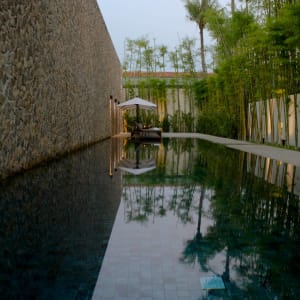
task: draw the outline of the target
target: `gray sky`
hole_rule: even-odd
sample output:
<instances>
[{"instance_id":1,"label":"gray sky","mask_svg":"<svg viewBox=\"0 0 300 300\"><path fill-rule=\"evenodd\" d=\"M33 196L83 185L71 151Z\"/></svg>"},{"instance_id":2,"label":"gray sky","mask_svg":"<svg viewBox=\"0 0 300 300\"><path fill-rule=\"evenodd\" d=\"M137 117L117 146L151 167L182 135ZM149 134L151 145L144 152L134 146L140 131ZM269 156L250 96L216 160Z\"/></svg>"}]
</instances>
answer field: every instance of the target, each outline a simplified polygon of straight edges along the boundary
<instances>
[{"instance_id":1,"label":"gray sky","mask_svg":"<svg viewBox=\"0 0 300 300\"><path fill-rule=\"evenodd\" d=\"M181 39L188 37L197 39L197 48L199 48L199 35L197 25L186 18L186 11L182 0L97 0L114 45L122 64L123 63L124 49L124 42L126 38L137 39L146 36L151 41L155 41L156 45L165 44L169 49L173 51L175 47L179 45ZM209 44L209 39L207 36L206 40Z\"/></svg>"}]
</instances>

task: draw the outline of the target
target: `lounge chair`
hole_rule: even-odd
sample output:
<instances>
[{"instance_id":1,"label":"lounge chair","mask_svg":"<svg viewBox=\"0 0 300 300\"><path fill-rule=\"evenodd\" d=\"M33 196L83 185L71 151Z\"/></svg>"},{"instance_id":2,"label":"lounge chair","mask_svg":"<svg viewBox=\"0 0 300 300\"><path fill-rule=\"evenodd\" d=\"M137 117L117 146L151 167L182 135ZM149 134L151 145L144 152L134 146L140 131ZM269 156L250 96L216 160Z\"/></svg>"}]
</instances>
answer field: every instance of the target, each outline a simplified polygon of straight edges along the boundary
<instances>
[{"instance_id":1,"label":"lounge chair","mask_svg":"<svg viewBox=\"0 0 300 300\"><path fill-rule=\"evenodd\" d=\"M136 126L134 130L132 131L131 136L131 137L136 138L155 139L161 139L162 132L161 128L156 127L152 127L146 128L140 123L136 123Z\"/></svg>"}]
</instances>

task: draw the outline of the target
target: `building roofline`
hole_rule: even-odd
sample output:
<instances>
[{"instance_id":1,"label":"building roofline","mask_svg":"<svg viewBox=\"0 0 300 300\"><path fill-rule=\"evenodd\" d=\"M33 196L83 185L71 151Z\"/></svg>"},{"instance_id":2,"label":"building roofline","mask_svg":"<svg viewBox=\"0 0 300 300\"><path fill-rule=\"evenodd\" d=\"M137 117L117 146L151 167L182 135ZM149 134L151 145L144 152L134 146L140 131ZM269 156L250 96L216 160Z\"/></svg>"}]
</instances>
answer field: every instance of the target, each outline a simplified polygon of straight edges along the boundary
<instances>
[{"instance_id":1,"label":"building roofline","mask_svg":"<svg viewBox=\"0 0 300 300\"><path fill-rule=\"evenodd\" d=\"M124 71L123 73L123 77L132 78L147 78L151 77L156 78L162 78L166 79L167 78L180 78L187 77L202 78L208 75L210 75L213 73L207 74L206 74L202 72L191 73L185 72L144 72L136 71L132 72Z\"/></svg>"}]
</instances>

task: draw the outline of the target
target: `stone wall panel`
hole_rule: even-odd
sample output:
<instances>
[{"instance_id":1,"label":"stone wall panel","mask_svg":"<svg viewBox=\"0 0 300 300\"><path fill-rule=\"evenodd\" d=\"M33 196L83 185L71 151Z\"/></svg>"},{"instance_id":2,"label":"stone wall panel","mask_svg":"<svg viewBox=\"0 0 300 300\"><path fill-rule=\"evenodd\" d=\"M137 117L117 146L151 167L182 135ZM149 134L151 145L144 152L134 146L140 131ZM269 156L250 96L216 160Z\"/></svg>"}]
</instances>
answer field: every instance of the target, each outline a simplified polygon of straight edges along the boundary
<instances>
[{"instance_id":1,"label":"stone wall panel","mask_svg":"<svg viewBox=\"0 0 300 300\"><path fill-rule=\"evenodd\" d=\"M40 162L106 138L110 136L111 130L111 123L109 119L109 95L121 99L121 66L100 11L95 0L39 0L35 1L5 0L0 3L0 110L0 178L31 167Z\"/></svg>"}]
</instances>

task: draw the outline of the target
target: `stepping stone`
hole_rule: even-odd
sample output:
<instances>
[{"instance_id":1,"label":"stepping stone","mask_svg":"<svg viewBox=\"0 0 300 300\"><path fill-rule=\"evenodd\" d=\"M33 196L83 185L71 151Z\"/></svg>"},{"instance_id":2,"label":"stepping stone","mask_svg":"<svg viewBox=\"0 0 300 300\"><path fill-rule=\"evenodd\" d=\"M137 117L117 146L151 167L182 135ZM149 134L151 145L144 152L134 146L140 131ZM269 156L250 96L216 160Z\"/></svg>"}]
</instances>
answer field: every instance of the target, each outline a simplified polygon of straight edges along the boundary
<instances>
[{"instance_id":1,"label":"stepping stone","mask_svg":"<svg viewBox=\"0 0 300 300\"><path fill-rule=\"evenodd\" d=\"M203 290L208 290L206 291L212 290L216 290L225 289L225 287L222 278L219 276L210 276L206 277L200 278L200 283Z\"/></svg>"}]
</instances>

